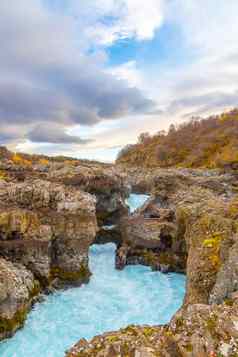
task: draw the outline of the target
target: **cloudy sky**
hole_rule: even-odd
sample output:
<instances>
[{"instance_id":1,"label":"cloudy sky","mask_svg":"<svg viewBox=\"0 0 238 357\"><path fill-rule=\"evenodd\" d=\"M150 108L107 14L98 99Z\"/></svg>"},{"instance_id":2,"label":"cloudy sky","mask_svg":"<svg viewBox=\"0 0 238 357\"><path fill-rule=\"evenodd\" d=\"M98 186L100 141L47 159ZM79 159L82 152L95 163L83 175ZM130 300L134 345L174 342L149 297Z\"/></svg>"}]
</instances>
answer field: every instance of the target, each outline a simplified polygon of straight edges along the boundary
<instances>
[{"instance_id":1,"label":"cloudy sky","mask_svg":"<svg viewBox=\"0 0 238 357\"><path fill-rule=\"evenodd\" d=\"M129 143L134 143L139 133L143 131L155 132L167 128L171 122L180 122L186 120L193 115L205 115L222 111L238 105L238 0L58 0L0 0L0 144L15 150L38 153L71 155L77 157L94 158L107 161L113 160L122 146Z\"/></svg>"}]
</instances>

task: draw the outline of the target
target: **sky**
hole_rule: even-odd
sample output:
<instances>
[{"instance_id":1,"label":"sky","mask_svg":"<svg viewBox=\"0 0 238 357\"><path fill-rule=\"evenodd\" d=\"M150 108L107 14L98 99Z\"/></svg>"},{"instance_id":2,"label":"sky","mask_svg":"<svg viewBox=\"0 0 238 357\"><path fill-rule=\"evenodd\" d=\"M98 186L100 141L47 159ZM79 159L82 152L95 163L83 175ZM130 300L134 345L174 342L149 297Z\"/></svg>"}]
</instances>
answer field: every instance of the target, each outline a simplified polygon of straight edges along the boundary
<instances>
[{"instance_id":1,"label":"sky","mask_svg":"<svg viewBox=\"0 0 238 357\"><path fill-rule=\"evenodd\" d=\"M180 123L194 116L205 116L238 106L238 0L232 0L32 0L0 0L0 145L5 145L13 150L54 155L64 155L104 161L113 161L123 146L135 143L139 134L146 131L152 134L169 127L170 123Z\"/></svg>"}]
</instances>

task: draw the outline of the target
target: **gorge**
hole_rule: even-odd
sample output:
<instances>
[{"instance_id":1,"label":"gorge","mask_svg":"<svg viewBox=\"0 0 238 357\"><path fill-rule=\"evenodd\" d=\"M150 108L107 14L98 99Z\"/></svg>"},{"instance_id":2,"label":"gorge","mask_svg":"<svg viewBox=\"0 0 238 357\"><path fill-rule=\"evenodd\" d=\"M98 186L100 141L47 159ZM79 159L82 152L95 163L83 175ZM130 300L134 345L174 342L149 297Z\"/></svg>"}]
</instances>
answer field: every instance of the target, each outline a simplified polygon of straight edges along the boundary
<instances>
[{"instance_id":1,"label":"gorge","mask_svg":"<svg viewBox=\"0 0 238 357\"><path fill-rule=\"evenodd\" d=\"M43 157L12 153L1 147L0 216L0 338L0 353L5 357L20 356L63 356L66 349L68 357L126 357L154 357L161 356L204 357L215 352L223 356L236 356L237 350L238 303L237 236L237 177L235 171L225 172L219 169L152 168L137 168L118 164L112 165L62 158ZM73 348L69 347L82 338ZM126 202L130 205L130 215Z\"/></svg>"},{"instance_id":2,"label":"gorge","mask_svg":"<svg viewBox=\"0 0 238 357\"><path fill-rule=\"evenodd\" d=\"M0 312L0 357L238 357L238 40L238 0L0 0Z\"/></svg>"},{"instance_id":3,"label":"gorge","mask_svg":"<svg viewBox=\"0 0 238 357\"><path fill-rule=\"evenodd\" d=\"M183 275L179 274L164 275L158 272L151 272L149 268L140 266L128 267L121 272L114 269L115 248L111 243L103 246L95 245L90 249L90 269L93 274L88 284L78 288L68 289L45 297L44 301L36 304L29 315L24 328L17 332L15 336L5 342L0 343L0 357L27 357L36 356L63 357L65 351L81 337L89 339L96 335L114 329L118 329L133 324L149 324L168 323L171 317L181 305L183 300L185 279Z\"/></svg>"}]
</instances>

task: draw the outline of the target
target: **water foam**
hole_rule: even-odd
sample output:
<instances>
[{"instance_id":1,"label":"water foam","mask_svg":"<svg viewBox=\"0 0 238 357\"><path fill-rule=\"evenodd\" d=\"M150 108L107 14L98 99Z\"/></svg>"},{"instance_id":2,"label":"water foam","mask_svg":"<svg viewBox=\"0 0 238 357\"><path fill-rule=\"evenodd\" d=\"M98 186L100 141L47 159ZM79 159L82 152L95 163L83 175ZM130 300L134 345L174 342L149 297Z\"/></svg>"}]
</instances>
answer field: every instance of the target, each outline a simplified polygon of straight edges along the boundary
<instances>
[{"instance_id":1,"label":"water foam","mask_svg":"<svg viewBox=\"0 0 238 357\"><path fill-rule=\"evenodd\" d=\"M175 312L181 306L185 290L185 276L178 274L172 274L164 275L159 272L152 272L149 267L137 266L128 266L122 271L114 270L115 244L107 244L99 246L93 245L90 250L90 268L93 273L90 283L79 288L74 288L58 292L46 297L44 302L37 303L29 314L24 328L18 331L13 338L0 343L0 357L63 357L65 350L71 346L81 338L89 339L96 335L107 331L116 330L131 324L160 324L167 323Z\"/></svg>"}]
</instances>

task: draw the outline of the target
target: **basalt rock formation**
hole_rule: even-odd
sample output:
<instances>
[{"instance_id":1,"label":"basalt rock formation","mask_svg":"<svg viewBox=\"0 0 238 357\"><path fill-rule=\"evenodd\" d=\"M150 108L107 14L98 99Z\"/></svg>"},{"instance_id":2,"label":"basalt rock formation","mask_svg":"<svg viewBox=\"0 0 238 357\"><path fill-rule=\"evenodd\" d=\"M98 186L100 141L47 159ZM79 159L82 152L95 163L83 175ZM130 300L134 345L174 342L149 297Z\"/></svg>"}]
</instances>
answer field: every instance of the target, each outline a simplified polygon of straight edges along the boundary
<instances>
[{"instance_id":1,"label":"basalt rock formation","mask_svg":"<svg viewBox=\"0 0 238 357\"><path fill-rule=\"evenodd\" d=\"M63 158L53 158L14 154L4 148L0 148L0 340L10 336L23 324L29 309L42 291L88 282L90 274L88 266L88 248L94 242L103 243L112 241L117 243L116 266L121 269L128 264L145 264L163 272L187 272L186 294L183 305L167 326L144 327L131 326L126 329L96 337L90 342L82 340L67 353L69 357L93 356L98 357L171 357L175 356L190 357L238 357L238 195L238 183L236 173L232 172L226 173L216 170L161 169L147 170L86 162ZM133 192L150 194L150 199L139 209L129 216L125 201L131 188Z\"/></svg>"},{"instance_id":2,"label":"basalt rock formation","mask_svg":"<svg viewBox=\"0 0 238 357\"><path fill-rule=\"evenodd\" d=\"M169 209L158 208L155 204L150 201L144 207L133 215L127 218L121 219L121 229L123 238L122 243L117 250L116 264L117 268L121 269L128 264L142 264L151 266L155 270L184 272L186 264L186 248L184 242L179 240L177 237L177 226L174 211Z\"/></svg>"},{"instance_id":3,"label":"basalt rock formation","mask_svg":"<svg viewBox=\"0 0 238 357\"><path fill-rule=\"evenodd\" d=\"M15 182L21 182L34 179L40 179L60 184L84 191L96 196L96 205L97 217L99 226L106 225L113 225L122 215L127 214L128 210L124 202L129 193L129 189L125 184L125 180L122 174L113 165L105 164L83 160L79 160L61 157L54 158L34 155L18 154L13 154L4 147L0 147L0 177L6 181Z\"/></svg>"},{"instance_id":4,"label":"basalt rock formation","mask_svg":"<svg viewBox=\"0 0 238 357\"><path fill-rule=\"evenodd\" d=\"M34 298L40 292L40 284L34 277L34 275L21 264L13 263L0 257L0 340L4 338L12 336L15 331L22 325L30 308Z\"/></svg>"},{"instance_id":5,"label":"basalt rock formation","mask_svg":"<svg viewBox=\"0 0 238 357\"><path fill-rule=\"evenodd\" d=\"M143 327L137 327L133 326L123 330L96 337L90 342L82 340L68 352L67 357L82 357L86 356L105 357L138 357L180 357L202 357L209 356L213 357L238 356L238 227L237 222L238 214L237 177L231 173L226 175L218 171L194 170L159 170L143 173L141 169L127 169L127 182L137 192L150 193L151 197L144 205L130 216L122 218L121 222L122 242L117 249L116 266L121 269L128 264L145 264L164 272L173 271L186 271L187 276L186 293L183 305L167 326Z\"/></svg>"},{"instance_id":6,"label":"basalt rock formation","mask_svg":"<svg viewBox=\"0 0 238 357\"><path fill-rule=\"evenodd\" d=\"M172 271L179 272L185 272L190 241L186 227L193 224L188 219L193 219L197 224L199 220L195 213L199 210L206 216L207 206L213 202L213 211L218 210L218 207L225 207L235 194L237 187L237 181L235 176L230 174L224 175L217 171L185 170L164 170L160 169L150 173L133 169L128 172L127 182L138 192L143 187L149 187L145 190L148 194L150 186L151 198L139 209L132 215L121 220L122 243L117 250L116 266L121 269L127 264L135 264L140 263L152 266L153 269L160 270L164 272ZM218 211L213 214L218 216Z\"/></svg>"},{"instance_id":7,"label":"basalt rock formation","mask_svg":"<svg viewBox=\"0 0 238 357\"><path fill-rule=\"evenodd\" d=\"M58 165L49 170L47 177L54 182L59 182L67 186L76 188L88 192L96 197L96 214L99 228L95 243L99 243L114 242L118 244L121 240L120 231L118 227L118 223L122 217L128 214L128 208L125 203L125 199L129 196L129 186L125 184L125 181L122 174L118 173L115 167L109 166L104 167L100 164L88 165L68 166Z\"/></svg>"},{"instance_id":8,"label":"basalt rock formation","mask_svg":"<svg viewBox=\"0 0 238 357\"><path fill-rule=\"evenodd\" d=\"M48 174L48 178L54 182L60 182L67 186L75 187L87 192L96 196L97 201L96 202L97 217L99 226L106 225L112 225L118 222L118 220L122 215L127 214L128 209L125 204L125 199L129 193L128 187L125 186L125 183L122 177L113 166L103 167L99 165L91 165L84 166L86 165L70 166L58 165L58 167L53 167Z\"/></svg>"},{"instance_id":9,"label":"basalt rock formation","mask_svg":"<svg viewBox=\"0 0 238 357\"><path fill-rule=\"evenodd\" d=\"M120 175L115 173L113 168L108 165L84 162L76 160L56 159L18 154L14 154L4 148L0 148L0 339L11 336L22 325L31 306L41 291L51 291L52 289L65 287L69 285L79 285L89 281L90 273L88 265L88 252L90 245L96 241L99 228L114 222L115 218L127 213L127 208L124 203L128 190ZM109 236L113 234L113 229Z\"/></svg>"},{"instance_id":10,"label":"basalt rock formation","mask_svg":"<svg viewBox=\"0 0 238 357\"><path fill-rule=\"evenodd\" d=\"M1 182L0 191L1 202L0 209L0 237L1 255L13 261L22 263L32 271L39 280L47 284L55 277L64 280L77 280L77 275L81 280L82 271L87 270L87 251L95 236L97 227L95 213L95 201L93 197L86 193L77 190L69 189L61 185L41 180L35 180L31 182L26 181L21 183L9 183Z\"/></svg>"},{"instance_id":11,"label":"basalt rock formation","mask_svg":"<svg viewBox=\"0 0 238 357\"><path fill-rule=\"evenodd\" d=\"M232 299L229 304L225 304L212 306L201 304L194 304L176 314L169 325L165 326L131 326L116 332L107 333L101 336L94 337L89 343L85 340L81 340L67 353L67 357L151 357L199 357L232 356L236 357L238 354L238 299Z\"/></svg>"},{"instance_id":12,"label":"basalt rock formation","mask_svg":"<svg viewBox=\"0 0 238 357\"><path fill-rule=\"evenodd\" d=\"M90 275L88 267L88 250L96 235L97 226L95 212L95 199L87 193L67 188L61 185L37 179L31 182L26 181L21 183L8 183L1 180L0 189L1 202L0 207L0 253L2 265L1 272L1 283L2 289L0 299L0 337L6 337L21 325L31 304L33 296L40 292L40 290L51 286L58 287L70 284L80 284L87 281Z\"/></svg>"}]
</instances>

